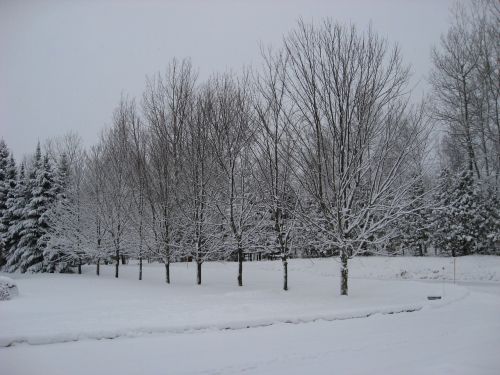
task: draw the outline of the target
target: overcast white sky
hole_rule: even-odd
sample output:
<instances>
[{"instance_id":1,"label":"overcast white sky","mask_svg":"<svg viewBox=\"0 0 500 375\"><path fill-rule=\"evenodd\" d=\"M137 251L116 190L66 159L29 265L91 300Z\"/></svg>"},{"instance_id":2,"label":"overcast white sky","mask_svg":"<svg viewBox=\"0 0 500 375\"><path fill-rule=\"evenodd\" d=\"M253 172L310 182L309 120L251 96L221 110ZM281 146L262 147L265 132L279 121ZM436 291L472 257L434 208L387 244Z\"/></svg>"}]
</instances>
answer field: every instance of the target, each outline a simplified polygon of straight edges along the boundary
<instances>
[{"instance_id":1,"label":"overcast white sky","mask_svg":"<svg viewBox=\"0 0 500 375\"><path fill-rule=\"evenodd\" d=\"M259 62L259 42L279 44L282 35L291 29L299 16L309 20L319 20L326 16L345 23L352 22L365 29L371 20L374 29L392 41L400 43L406 61L412 64L415 82L423 82L430 68L430 47L439 41L440 34L446 31L449 21L449 8L454 0L291 0L253 0L115 1L80 0L68 1L32 1L0 0L0 137L4 138L17 157L33 151L37 141L78 130L87 145L94 143L101 128L110 122L112 112L122 92L135 96L141 96L146 76L163 69L172 57L191 57L194 65L199 68L201 77L206 77L210 72L231 69L238 71L243 65ZM419 91L425 90L425 83L420 83Z\"/></svg>"}]
</instances>

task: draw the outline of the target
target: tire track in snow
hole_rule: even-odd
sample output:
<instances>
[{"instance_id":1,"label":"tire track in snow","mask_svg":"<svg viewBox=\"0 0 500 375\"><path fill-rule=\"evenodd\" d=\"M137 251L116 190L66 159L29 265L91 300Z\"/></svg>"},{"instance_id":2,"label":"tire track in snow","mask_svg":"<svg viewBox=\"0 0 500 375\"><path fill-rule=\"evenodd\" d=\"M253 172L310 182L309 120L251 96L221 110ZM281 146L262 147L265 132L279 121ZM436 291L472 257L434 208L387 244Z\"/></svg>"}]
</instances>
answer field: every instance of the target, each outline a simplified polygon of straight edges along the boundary
<instances>
[{"instance_id":1,"label":"tire track in snow","mask_svg":"<svg viewBox=\"0 0 500 375\"><path fill-rule=\"evenodd\" d=\"M262 319L258 320L199 325L171 327L144 327L123 331L103 331L83 333L65 333L50 336L46 335L26 337L0 337L0 348L7 348L22 344L33 345L48 345L53 344L75 342L83 340L111 340L119 338L131 338L162 334L177 334L196 333L206 331L219 331L249 329L266 327L278 324L305 324L320 321L334 321L367 318L376 315L389 315L414 312L422 310L425 305L409 305L400 307L389 307L380 309L362 310L341 313L306 316L295 318Z\"/></svg>"}]
</instances>

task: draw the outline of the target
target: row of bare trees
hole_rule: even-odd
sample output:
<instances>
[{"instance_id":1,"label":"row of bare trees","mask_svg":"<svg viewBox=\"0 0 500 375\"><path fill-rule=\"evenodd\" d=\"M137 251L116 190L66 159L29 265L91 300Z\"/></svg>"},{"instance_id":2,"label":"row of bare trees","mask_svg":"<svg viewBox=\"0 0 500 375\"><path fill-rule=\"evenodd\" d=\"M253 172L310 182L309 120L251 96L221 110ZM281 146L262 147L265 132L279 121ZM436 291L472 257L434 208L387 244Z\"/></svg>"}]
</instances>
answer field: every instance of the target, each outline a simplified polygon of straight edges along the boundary
<instances>
[{"instance_id":1,"label":"row of bare trees","mask_svg":"<svg viewBox=\"0 0 500 375\"><path fill-rule=\"evenodd\" d=\"M500 55L500 3L495 0L476 0L469 3L460 3L453 10L452 24L447 33L442 36L440 44L433 50L432 55L434 66L430 80L433 90L433 115L443 126L446 133L442 143L442 149L445 162L453 171L460 170L465 164L477 179L487 181L498 188L500 181L500 115L499 111L500 87L500 71L499 67Z\"/></svg>"},{"instance_id":2,"label":"row of bare trees","mask_svg":"<svg viewBox=\"0 0 500 375\"><path fill-rule=\"evenodd\" d=\"M341 255L341 294L348 294L348 259L391 238L393 224L411 209L410 189L422 177L422 151L426 146L427 128L422 106L411 105L409 93L409 70L402 60L399 48L390 44L371 30L363 32L327 20L317 26L299 22L295 30L286 36L282 48L262 50L262 66L239 75L227 73L215 75L201 83L189 60L172 60L165 73L148 78L141 101L123 97L114 113L112 126L103 132L100 140L74 168L82 178L75 179L66 200L53 215L54 228L53 248L62 251L57 241L74 244L66 256L96 263L114 258L118 278L120 261L124 256L138 258L141 279L143 259L155 258L165 263L165 281L170 283L170 262L190 258L197 263L197 284L201 283L202 264L207 260L234 259L238 261L237 283L243 286L243 262L245 254L259 251L277 253L283 262L284 290L288 289L287 263L293 249L311 247Z\"/></svg>"}]
</instances>

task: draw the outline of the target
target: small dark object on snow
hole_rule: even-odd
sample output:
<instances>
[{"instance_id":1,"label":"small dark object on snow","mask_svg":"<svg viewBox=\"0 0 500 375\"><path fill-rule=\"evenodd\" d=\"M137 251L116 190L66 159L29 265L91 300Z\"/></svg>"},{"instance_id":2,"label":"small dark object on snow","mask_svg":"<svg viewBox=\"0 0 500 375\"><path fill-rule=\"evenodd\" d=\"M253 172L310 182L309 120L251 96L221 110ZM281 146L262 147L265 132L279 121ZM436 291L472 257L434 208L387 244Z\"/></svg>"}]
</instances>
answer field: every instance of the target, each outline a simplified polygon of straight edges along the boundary
<instances>
[{"instance_id":1,"label":"small dark object on snow","mask_svg":"<svg viewBox=\"0 0 500 375\"><path fill-rule=\"evenodd\" d=\"M441 296L428 296L428 298L427 296L428 300L436 300L441 299Z\"/></svg>"}]
</instances>

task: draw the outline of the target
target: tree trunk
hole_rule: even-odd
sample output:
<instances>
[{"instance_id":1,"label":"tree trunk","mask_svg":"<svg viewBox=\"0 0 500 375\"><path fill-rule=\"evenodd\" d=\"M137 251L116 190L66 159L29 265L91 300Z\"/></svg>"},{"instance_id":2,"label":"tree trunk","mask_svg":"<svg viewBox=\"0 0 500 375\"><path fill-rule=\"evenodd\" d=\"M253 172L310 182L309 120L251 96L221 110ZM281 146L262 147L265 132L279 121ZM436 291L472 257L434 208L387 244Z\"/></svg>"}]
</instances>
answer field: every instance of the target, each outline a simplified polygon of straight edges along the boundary
<instances>
[{"instance_id":1,"label":"tree trunk","mask_svg":"<svg viewBox=\"0 0 500 375\"><path fill-rule=\"evenodd\" d=\"M100 259L97 260L96 269L96 275L99 276L100 274Z\"/></svg>"},{"instance_id":2,"label":"tree trunk","mask_svg":"<svg viewBox=\"0 0 500 375\"><path fill-rule=\"evenodd\" d=\"M82 263L81 259L79 259L78 264L78 274L82 274Z\"/></svg>"},{"instance_id":3,"label":"tree trunk","mask_svg":"<svg viewBox=\"0 0 500 375\"><path fill-rule=\"evenodd\" d=\"M115 272L115 278L118 278L119 276L119 268L120 256L118 248L116 251L116 255Z\"/></svg>"},{"instance_id":4,"label":"tree trunk","mask_svg":"<svg viewBox=\"0 0 500 375\"><path fill-rule=\"evenodd\" d=\"M201 278L202 264L201 262L197 262L197 284L200 285L201 285Z\"/></svg>"},{"instance_id":5,"label":"tree trunk","mask_svg":"<svg viewBox=\"0 0 500 375\"><path fill-rule=\"evenodd\" d=\"M166 278L166 280L165 278L167 284L170 284L170 262L168 261L166 262L165 263L165 269L166 275L165 273Z\"/></svg>"},{"instance_id":6,"label":"tree trunk","mask_svg":"<svg viewBox=\"0 0 500 375\"><path fill-rule=\"evenodd\" d=\"M241 245L238 245L238 286L242 287L241 286L243 285L242 280L243 262L243 251L241 247Z\"/></svg>"},{"instance_id":7,"label":"tree trunk","mask_svg":"<svg viewBox=\"0 0 500 375\"><path fill-rule=\"evenodd\" d=\"M341 295L348 295L348 256L346 252L342 250L341 255Z\"/></svg>"},{"instance_id":8,"label":"tree trunk","mask_svg":"<svg viewBox=\"0 0 500 375\"><path fill-rule=\"evenodd\" d=\"M283 259L283 274L284 280L283 278L284 283L283 286L283 290L286 291L288 290L288 271L287 267L288 265L286 257L284 258Z\"/></svg>"},{"instance_id":9,"label":"tree trunk","mask_svg":"<svg viewBox=\"0 0 500 375\"><path fill-rule=\"evenodd\" d=\"M126 263L126 258L123 254L121 257L122 266L123 265L127 264Z\"/></svg>"},{"instance_id":10,"label":"tree trunk","mask_svg":"<svg viewBox=\"0 0 500 375\"><path fill-rule=\"evenodd\" d=\"M142 257L139 257L139 280L142 280L143 265L143 261Z\"/></svg>"}]
</instances>

